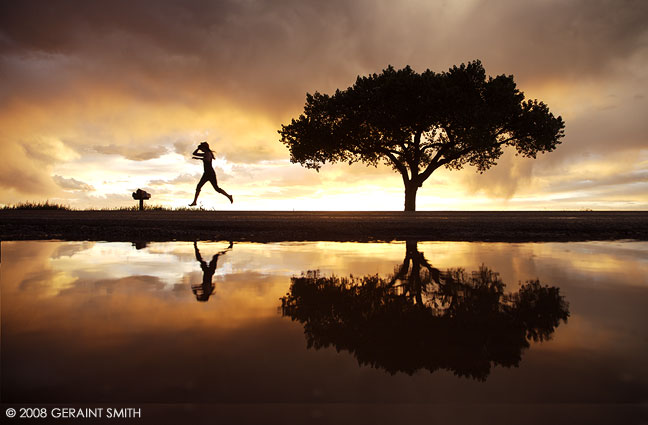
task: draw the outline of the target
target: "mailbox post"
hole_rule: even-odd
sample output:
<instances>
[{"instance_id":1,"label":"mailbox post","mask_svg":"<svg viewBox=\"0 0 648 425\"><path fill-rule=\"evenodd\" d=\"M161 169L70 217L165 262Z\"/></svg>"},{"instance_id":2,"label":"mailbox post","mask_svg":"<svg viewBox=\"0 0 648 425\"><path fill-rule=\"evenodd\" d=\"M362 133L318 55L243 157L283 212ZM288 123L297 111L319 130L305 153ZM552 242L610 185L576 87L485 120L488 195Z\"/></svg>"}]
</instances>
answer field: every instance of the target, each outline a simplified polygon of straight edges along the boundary
<instances>
[{"instance_id":1,"label":"mailbox post","mask_svg":"<svg viewBox=\"0 0 648 425\"><path fill-rule=\"evenodd\" d=\"M137 189L137 191L132 193L132 195L133 199L138 200L139 200L139 210L142 211L144 210L144 200L147 200L151 198L151 195L147 192L143 190L139 189Z\"/></svg>"}]
</instances>

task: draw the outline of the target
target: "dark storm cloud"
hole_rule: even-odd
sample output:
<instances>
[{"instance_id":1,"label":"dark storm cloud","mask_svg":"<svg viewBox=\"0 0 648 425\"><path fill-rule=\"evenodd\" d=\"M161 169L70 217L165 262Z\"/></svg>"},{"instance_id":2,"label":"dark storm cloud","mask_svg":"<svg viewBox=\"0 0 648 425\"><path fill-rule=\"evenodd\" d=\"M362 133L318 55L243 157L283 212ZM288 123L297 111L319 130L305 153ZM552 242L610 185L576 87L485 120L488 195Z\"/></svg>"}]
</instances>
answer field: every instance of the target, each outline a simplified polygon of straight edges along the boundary
<instances>
[{"instance_id":1,"label":"dark storm cloud","mask_svg":"<svg viewBox=\"0 0 648 425\"><path fill-rule=\"evenodd\" d=\"M455 34L454 48L475 52L478 57L483 57L486 62L496 64L499 72L522 74L526 78L564 78L568 76L582 78L617 70L610 69L620 60L628 58L640 50L646 48L646 36L648 32L648 3L642 0L575 0L571 1L548 1L526 2L502 1L482 1L477 4L465 21L466 26ZM471 44L484 51L484 55L480 54Z\"/></svg>"},{"instance_id":2,"label":"dark storm cloud","mask_svg":"<svg viewBox=\"0 0 648 425\"><path fill-rule=\"evenodd\" d=\"M320 76L330 74L331 66L323 66L335 56L340 55L339 60L332 63L335 68L345 61L343 37L351 35L353 13L345 2L323 2L313 6L298 2L260 2L250 1L232 2L172 1L150 2L91 2L63 1L59 2L23 2L3 5L1 21L4 55L29 55L33 58L57 60L56 55L82 58L81 62L69 64L69 72L100 79L102 84L127 89L132 95L151 99L171 97L190 104L213 92L246 103L278 104L290 93L303 95L308 85L303 81L319 69Z\"/></svg>"},{"instance_id":3,"label":"dark storm cloud","mask_svg":"<svg viewBox=\"0 0 648 425\"><path fill-rule=\"evenodd\" d=\"M390 63L400 66L410 63L421 72L425 68L441 70L461 61L482 58L492 73L516 73L526 80L594 75L606 72L620 59L627 58L646 46L648 4L644 1L616 1L594 0L523 2L512 1L476 2L461 6L461 2L402 2L397 8L392 1L271 1L165 1L151 2L114 1L108 2L66 1L49 2L39 1L5 2L0 13L3 55L48 54L82 58L73 71L101 77L105 83L128 88L133 94L149 98L170 97L191 103L210 93L224 95L246 104L279 105L293 108L302 104L305 91L328 90L354 82L355 75L378 71Z\"/></svg>"}]
</instances>

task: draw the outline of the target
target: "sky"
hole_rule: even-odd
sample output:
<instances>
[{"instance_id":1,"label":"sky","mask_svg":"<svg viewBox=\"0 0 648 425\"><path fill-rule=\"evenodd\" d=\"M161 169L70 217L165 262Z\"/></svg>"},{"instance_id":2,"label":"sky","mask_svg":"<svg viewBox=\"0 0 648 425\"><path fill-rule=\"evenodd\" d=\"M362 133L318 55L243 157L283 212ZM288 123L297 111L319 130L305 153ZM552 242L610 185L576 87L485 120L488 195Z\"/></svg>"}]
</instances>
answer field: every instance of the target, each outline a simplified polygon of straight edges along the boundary
<instances>
[{"instance_id":1,"label":"sky","mask_svg":"<svg viewBox=\"0 0 648 425\"><path fill-rule=\"evenodd\" d=\"M542 100L566 122L564 142L554 151L529 160L506 151L496 166L481 175L472 168L435 171L418 192L417 210L648 210L648 2L642 0L444 1L338 0L122 1L25 1L0 3L0 205L49 200L76 208L109 208L136 205L130 194L139 187L152 193L150 203L180 208L191 202L203 165L190 157L197 143L206 139L217 155L214 163L220 186L235 196L233 204L206 185L198 204L208 210L403 210L404 192L401 177L386 166L326 165L318 172L291 163L277 131L303 111L307 92L329 93L352 86L357 76L380 72L389 65L441 72L455 65L480 59L489 75L511 74L527 98Z\"/></svg>"}]
</instances>

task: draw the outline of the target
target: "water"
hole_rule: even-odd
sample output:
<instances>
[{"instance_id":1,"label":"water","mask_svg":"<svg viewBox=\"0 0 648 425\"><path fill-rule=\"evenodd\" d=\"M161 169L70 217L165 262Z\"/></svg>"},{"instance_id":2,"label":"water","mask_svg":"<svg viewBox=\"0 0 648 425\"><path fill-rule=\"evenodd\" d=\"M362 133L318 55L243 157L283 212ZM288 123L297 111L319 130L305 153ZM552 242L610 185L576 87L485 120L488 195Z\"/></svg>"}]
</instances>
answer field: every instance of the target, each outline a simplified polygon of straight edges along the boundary
<instances>
[{"instance_id":1,"label":"water","mask_svg":"<svg viewBox=\"0 0 648 425\"><path fill-rule=\"evenodd\" d=\"M450 406L454 420L472 421L464 406L502 420L503 410L553 412L568 423L605 422L612 417L632 423L644 421L648 396L648 242L527 243L522 244L442 242L396 243L287 243L263 244L214 242L176 242L141 244L92 242L19 241L2 243L1 273L2 321L2 407L15 403L44 403L77 406L109 403L154 409L188 405L237 414L251 415L254 406L279 413L287 409L312 421L355 417L346 409L359 406L379 421L395 411L415 417L442 418L435 406ZM554 417L533 416L545 421Z\"/></svg>"}]
</instances>

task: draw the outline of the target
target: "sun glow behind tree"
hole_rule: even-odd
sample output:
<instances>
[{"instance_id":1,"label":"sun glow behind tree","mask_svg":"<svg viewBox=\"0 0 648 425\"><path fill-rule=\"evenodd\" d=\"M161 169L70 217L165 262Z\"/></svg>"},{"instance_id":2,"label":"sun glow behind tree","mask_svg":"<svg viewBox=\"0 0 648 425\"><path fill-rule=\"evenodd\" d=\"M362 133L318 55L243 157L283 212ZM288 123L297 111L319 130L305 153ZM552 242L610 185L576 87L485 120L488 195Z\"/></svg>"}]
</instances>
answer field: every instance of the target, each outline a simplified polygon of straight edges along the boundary
<instances>
[{"instance_id":1,"label":"sun glow behind tree","mask_svg":"<svg viewBox=\"0 0 648 425\"><path fill-rule=\"evenodd\" d=\"M414 68L441 70L478 56L491 74L512 73L528 99L540 98L568 123L564 143L554 152L531 161L505 152L497 166L478 176L470 169L450 173L438 168L417 193L418 210L471 209L648 209L646 120L648 68L644 43L648 10L642 1L629 1L622 9L606 1L584 6L580 0L561 2L423 2L404 4L388 1L327 2L287 1L267 6L254 2L161 1L153 7L148 2L81 2L62 0L55 6L28 0L3 4L0 16L0 65L4 81L0 97L0 204L48 200L82 208L132 205L131 191L142 186L153 194L152 202L177 207L190 202L201 168L188 158L196 143L206 139L217 153L219 183L236 197L232 207L205 188L203 206L221 209L306 209L395 210L402 204L402 180L387 167L325 166L319 174L288 163L289 152L277 141L276 130L303 109L304 92L330 93L353 84L356 75L367 75L392 63L397 69L409 64Z\"/></svg>"}]
</instances>

